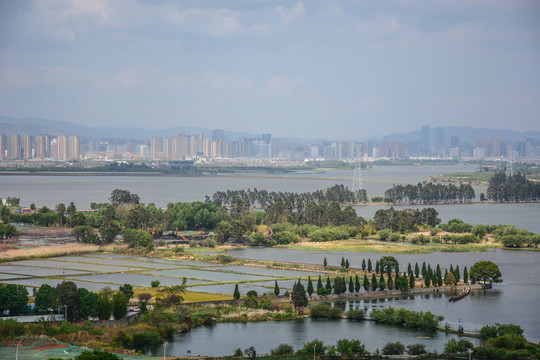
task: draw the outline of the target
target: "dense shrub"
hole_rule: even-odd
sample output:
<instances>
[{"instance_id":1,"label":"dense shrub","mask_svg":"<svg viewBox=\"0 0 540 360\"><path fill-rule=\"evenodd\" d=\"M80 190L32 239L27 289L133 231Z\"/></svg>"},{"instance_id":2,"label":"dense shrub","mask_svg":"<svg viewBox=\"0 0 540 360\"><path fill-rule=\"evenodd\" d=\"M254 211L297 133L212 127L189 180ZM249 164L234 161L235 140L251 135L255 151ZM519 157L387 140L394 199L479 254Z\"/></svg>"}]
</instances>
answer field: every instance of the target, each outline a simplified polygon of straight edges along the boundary
<instances>
[{"instance_id":1,"label":"dense shrub","mask_svg":"<svg viewBox=\"0 0 540 360\"><path fill-rule=\"evenodd\" d=\"M350 309L347 313L347 319L353 320L357 320L356 321L365 319L365 311L362 309Z\"/></svg>"},{"instance_id":2,"label":"dense shrub","mask_svg":"<svg viewBox=\"0 0 540 360\"><path fill-rule=\"evenodd\" d=\"M403 354L405 350L405 346L400 342L391 343L391 342L385 345L382 350L382 354L385 355L399 355Z\"/></svg>"},{"instance_id":3,"label":"dense shrub","mask_svg":"<svg viewBox=\"0 0 540 360\"><path fill-rule=\"evenodd\" d=\"M473 349L473 344L469 341L463 339L457 340L455 339L457 338L452 338L445 344L444 349L444 353L449 354L467 353L468 349Z\"/></svg>"},{"instance_id":4,"label":"dense shrub","mask_svg":"<svg viewBox=\"0 0 540 360\"><path fill-rule=\"evenodd\" d=\"M292 355L294 352L294 347L288 344L279 344L277 347L271 350L271 356L283 356Z\"/></svg>"},{"instance_id":5,"label":"dense shrub","mask_svg":"<svg viewBox=\"0 0 540 360\"><path fill-rule=\"evenodd\" d=\"M414 328L428 330L436 330L439 324L444 318L440 316L435 315L430 312L420 312L403 309L395 309L391 307L380 309L373 309L370 314L371 318L377 322L382 323L396 325L401 325L410 328Z\"/></svg>"},{"instance_id":6,"label":"dense shrub","mask_svg":"<svg viewBox=\"0 0 540 360\"><path fill-rule=\"evenodd\" d=\"M341 318L342 310L341 308L337 307L333 307L329 305L320 303L322 304L318 304L311 307L311 314L312 318L338 319Z\"/></svg>"},{"instance_id":7,"label":"dense shrub","mask_svg":"<svg viewBox=\"0 0 540 360\"><path fill-rule=\"evenodd\" d=\"M410 355L422 355L427 353L426 348L425 350L425 345L420 343L416 343L418 344L413 344L407 345L407 353Z\"/></svg>"}]
</instances>

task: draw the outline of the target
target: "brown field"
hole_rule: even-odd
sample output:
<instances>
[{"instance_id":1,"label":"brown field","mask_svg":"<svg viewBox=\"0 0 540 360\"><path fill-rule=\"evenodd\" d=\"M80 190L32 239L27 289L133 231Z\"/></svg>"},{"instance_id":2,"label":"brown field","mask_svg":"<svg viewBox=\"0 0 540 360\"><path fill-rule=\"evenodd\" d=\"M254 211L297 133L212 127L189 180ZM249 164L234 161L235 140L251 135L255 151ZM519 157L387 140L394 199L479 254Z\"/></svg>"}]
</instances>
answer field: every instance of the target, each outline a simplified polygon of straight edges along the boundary
<instances>
[{"instance_id":1,"label":"brown field","mask_svg":"<svg viewBox=\"0 0 540 360\"><path fill-rule=\"evenodd\" d=\"M41 246L34 248L16 248L12 246L7 246L3 248L0 248L0 262L37 258L43 258L55 256L72 255L98 251L100 246L88 244L71 243L60 246Z\"/></svg>"}]
</instances>

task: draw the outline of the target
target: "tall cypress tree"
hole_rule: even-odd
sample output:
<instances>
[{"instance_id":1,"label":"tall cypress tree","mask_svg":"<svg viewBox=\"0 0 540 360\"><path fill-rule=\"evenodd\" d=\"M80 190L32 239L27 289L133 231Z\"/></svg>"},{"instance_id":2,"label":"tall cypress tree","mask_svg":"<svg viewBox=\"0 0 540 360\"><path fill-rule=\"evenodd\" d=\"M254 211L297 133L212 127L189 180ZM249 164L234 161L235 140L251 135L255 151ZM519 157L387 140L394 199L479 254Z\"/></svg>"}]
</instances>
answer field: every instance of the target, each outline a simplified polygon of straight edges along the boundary
<instances>
[{"instance_id":1,"label":"tall cypress tree","mask_svg":"<svg viewBox=\"0 0 540 360\"><path fill-rule=\"evenodd\" d=\"M341 267L344 268L345 268L345 261L344 257L342 257L341 262Z\"/></svg>"},{"instance_id":2,"label":"tall cypress tree","mask_svg":"<svg viewBox=\"0 0 540 360\"><path fill-rule=\"evenodd\" d=\"M378 285L377 281L376 276L375 274L372 274L371 286L371 290L374 291L377 289Z\"/></svg>"},{"instance_id":3,"label":"tall cypress tree","mask_svg":"<svg viewBox=\"0 0 540 360\"><path fill-rule=\"evenodd\" d=\"M309 276L308 278L308 282L307 291L310 297L313 294L314 290L311 278Z\"/></svg>"},{"instance_id":4,"label":"tall cypress tree","mask_svg":"<svg viewBox=\"0 0 540 360\"><path fill-rule=\"evenodd\" d=\"M326 268L328 264L327 261L326 257L325 257L323 262L324 268Z\"/></svg>"},{"instance_id":5,"label":"tall cypress tree","mask_svg":"<svg viewBox=\"0 0 540 360\"><path fill-rule=\"evenodd\" d=\"M364 258L362 261L362 270L365 271L366 269L366 263Z\"/></svg>"},{"instance_id":6,"label":"tall cypress tree","mask_svg":"<svg viewBox=\"0 0 540 360\"><path fill-rule=\"evenodd\" d=\"M426 287L429 287L431 283L431 278L427 273L426 276L424 278L424 282Z\"/></svg>"},{"instance_id":7,"label":"tall cypress tree","mask_svg":"<svg viewBox=\"0 0 540 360\"><path fill-rule=\"evenodd\" d=\"M414 274L410 274L409 279L409 285L410 289L413 289L415 286L415 279Z\"/></svg>"},{"instance_id":8,"label":"tall cypress tree","mask_svg":"<svg viewBox=\"0 0 540 360\"><path fill-rule=\"evenodd\" d=\"M349 269L350 265L349 261L347 258L345 261L345 268L348 269Z\"/></svg>"},{"instance_id":9,"label":"tall cypress tree","mask_svg":"<svg viewBox=\"0 0 540 360\"><path fill-rule=\"evenodd\" d=\"M372 259L368 258L368 264L367 268L370 273L372 270L372 265L371 260Z\"/></svg>"},{"instance_id":10,"label":"tall cypress tree","mask_svg":"<svg viewBox=\"0 0 540 360\"><path fill-rule=\"evenodd\" d=\"M418 264L416 261L415 268L415 273L414 271L415 278L418 278L420 273Z\"/></svg>"},{"instance_id":11,"label":"tall cypress tree","mask_svg":"<svg viewBox=\"0 0 540 360\"><path fill-rule=\"evenodd\" d=\"M394 282L392 276L393 275L389 275L387 283L388 283L388 288L389 290L393 290L394 286Z\"/></svg>"},{"instance_id":12,"label":"tall cypress tree","mask_svg":"<svg viewBox=\"0 0 540 360\"><path fill-rule=\"evenodd\" d=\"M235 284L235 287L233 297L234 299L238 299L240 298L240 294L238 284Z\"/></svg>"},{"instance_id":13,"label":"tall cypress tree","mask_svg":"<svg viewBox=\"0 0 540 360\"><path fill-rule=\"evenodd\" d=\"M327 281L326 285L327 293L330 294L332 293L332 287L329 277L327 277Z\"/></svg>"},{"instance_id":14,"label":"tall cypress tree","mask_svg":"<svg viewBox=\"0 0 540 360\"><path fill-rule=\"evenodd\" d=\"M370 289L370 284L366 274L364 276L363 282L363 286L365 291L369 291Z\"/></svg>"},{"instance_id":15,"label":"tall cypress tree","mask_svg":"<svg viewBox=\"0 0 540 360\"><path fill-rule=\"evenodd\" d=\"M469 275L468 272L467 267L465 267L463 273L463 281L467 284L469 279Z\"/></svg>"},{"instance_id":16,"label":"tall cypress tree","mask_svg":"<svg viewBox=\"0 0 540 360\"><path fill-rule=\"evenodd\" d=\"M422 269L421 273L423 278L425 278L427 274L427 270L425 262L423 262Z\"/></svg>"},{"instance_id":17,"label":"tall cypress tree","mask_svg":"<svg viewBox=\"0 0 540 360\"><path fill-rule=\"evenodd\" d=\"M352 278L352 276L350 276L349 281L349 292L352 293L354 292L354 284Z\"/></svg>"},{"instance_id":18,"label":"tall cypress tree","mask_svg":"<svg viewBox=\"0 0 540 360\"><path fill-rule=\"evenodd\" d=\"M361 287L358 275L356 275L355 278L355 292L359 292Z\"/></svg>"},{"instance_id":19,"label":"tall cypress tree","mask_svg":"<svg viewBox=\"0 0 540 360\"><path fill-rule=\"evenodd\" d=\"M449 271L453 273L455 276L454 271L454 269L452 263L450 266L450 270Z\"/></svg>"},{"instance_id":20,"label":"tall cypress tree","mask_svg":"<svg viewBox=\"0 0 540 360\"><path fill-rule=\"evenodd\" d=\"M395 267L394 267L396 275L397 274L399 273L399 264L396 259Z\"/></svg>"},{"instance_id":21,"label":"tall cypress tree","mask_svg":"<svg viewBox=\"0 0 540 360\"><path fill-rule=\"evenodd\" d=\"M411 275L413 272L412 268L411 263L408 264L407 273L409 275Z\"/></svg>"},{"instance_id":22,"label":"tall cypress tree","mask_svg":"<svg viewBox=\"0 0 540 360\"><path fill-rule=\"evenodd\" d=\"M378 283L378 287L381 291L385 289L386 288L386 284L383 274L381 273Z\"/></svg>"},{"instance_id":23,"label":"tall cypress tree","mask_svg":"<svg viewBox=\"0 0 540 360\"><path fill-rule=\"evenodd\" d=\"M276 279L275 282L274 293L277 297L280 293L280 290Z\"/></svg>"},{"instance_id":24,"label":"tall cypress tree","mask_svg":"<svg viewBox=\"0 0 540 360\"><path fill-rule=\"evenodd\" d=\"M317 293L318 293L321 291L319 290L323 288L322 279L321 281L321 277L319 274L317 285Z\"/></svg>"},{"instance_id":25,"label":"tall cypress tree","mask_svg":"<svg viewBox=\"0 0 540 360\"><path fill-rule=\"evenodd\" d=\"M456 284L458 281L459 283L460 275L459 265L456 265L456 267L454 271L454 276L456 280Z\"/></svg>"}]
</instances>

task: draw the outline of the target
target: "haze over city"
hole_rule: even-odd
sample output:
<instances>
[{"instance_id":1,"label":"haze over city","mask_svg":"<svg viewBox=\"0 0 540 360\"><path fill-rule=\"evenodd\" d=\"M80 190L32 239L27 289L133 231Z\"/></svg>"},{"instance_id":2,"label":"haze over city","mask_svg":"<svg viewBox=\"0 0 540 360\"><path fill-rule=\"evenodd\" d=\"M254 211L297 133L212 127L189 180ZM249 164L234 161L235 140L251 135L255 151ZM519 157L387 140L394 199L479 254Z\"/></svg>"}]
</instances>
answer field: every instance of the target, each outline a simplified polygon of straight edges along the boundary
<instances>
[{"instance_id":1,"label":"haze over city","mask_svg":"<svg viewBox=\"0 0 540 360\"><path fill-rule=\"evenodd\" d=\"M15 117L32 116L95 126L136 127L162 129L178 126L194 126L307 138L358 138L413 130L425 125L433 127L454 125L525 131L539 129L540 99L540 5L534 1L344 2L312 1L308 2L152 1L0 1L0 115Z\"/></svg>"}]
</instances>

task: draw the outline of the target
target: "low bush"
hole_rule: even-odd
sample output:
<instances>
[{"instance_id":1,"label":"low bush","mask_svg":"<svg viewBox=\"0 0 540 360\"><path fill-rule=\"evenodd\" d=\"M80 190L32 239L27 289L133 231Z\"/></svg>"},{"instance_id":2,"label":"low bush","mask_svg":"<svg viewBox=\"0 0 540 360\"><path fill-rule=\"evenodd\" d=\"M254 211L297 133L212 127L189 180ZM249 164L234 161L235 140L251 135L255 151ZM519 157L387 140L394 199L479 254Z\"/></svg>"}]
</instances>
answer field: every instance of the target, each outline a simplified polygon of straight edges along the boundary
<instances>
[{"instance_id":1,"label":"low bush","mask_svg":"<svg viewBox=\"0 0 540 360\"><path fill-rule=\"evenodd\" d=\"M405 346L400 342L396 342L394 343L390 342L385 345L382 350L382 354L385 355L399 355L403 354L405 350Z\"/></svg>"},{"instance_id":2,"label":"low bush","mask_svg":"<svg viewBox=\"0 0 540 360\"><path fill-rule=\"evenodd\" d=\"M315 305L310 308L311 312L311 317L313 318L336 319L337 319L341 318L342 310L341 308L337 307L333 307L329 305L325 304L318 304L316 305Z\"/></svg>"}]
</instances>

